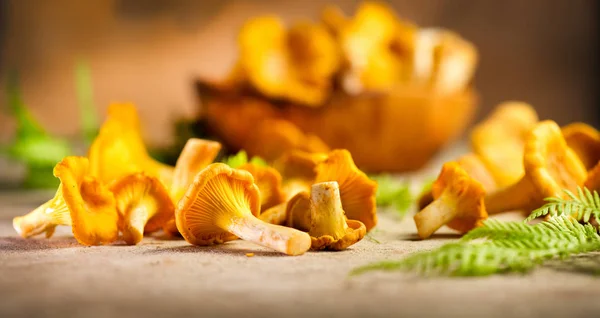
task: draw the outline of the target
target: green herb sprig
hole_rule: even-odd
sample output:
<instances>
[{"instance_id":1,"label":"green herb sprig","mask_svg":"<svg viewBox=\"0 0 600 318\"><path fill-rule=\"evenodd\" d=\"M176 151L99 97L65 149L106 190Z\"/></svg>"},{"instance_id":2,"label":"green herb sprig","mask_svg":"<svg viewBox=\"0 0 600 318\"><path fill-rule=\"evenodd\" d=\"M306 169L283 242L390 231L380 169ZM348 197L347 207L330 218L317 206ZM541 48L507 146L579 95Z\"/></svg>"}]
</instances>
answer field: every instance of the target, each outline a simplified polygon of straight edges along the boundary
<instances>
[{"instance_id":1,"label":"green herb sprig","mask_svg":"<svg viewBox=\"0 0 600 318\"><path fill-rule=\"evenodd\" d=\"M568 215L572 216L579 221L585 223L589 222L591 217L593 216L598 220L600 220L600 197L597 191L593 191L593 192L586 188L577 187L577 195L568 190L564 190L569 199L557 197L546 198L545 200L547 203L541 207L535 210L526 218L525 222L529 222L537 218L544 216Z\"/></svg>"},{"instance_id":2,"label":"green herb sprig","mask_svg":"<svg viewBox=\"0 0 600 318\"><path fill-rule=\"evenodd\" d=\"M413 254L401 260L395 261L385 261L368 265L354 269L350 275L355 275L375 270L389 271L393 270L412 271L422 275L473 276L481 276L509 272L527 272L546 260L556 257L564 258L570 255L600 250L600 237L596 232L595 228L589 224L581 224L575 219L566 215L560 215L535 225L528 225L521 222L501 222L494 220L487 220L482 227L473 230L466 235L458 242L448 243L435 250Z\"/></svg>"},{"instance_id":3,"label":"green herb sprig","mask_svg":"<svg viewBox=\"0 0 600 318\"><path fill-rule=\"evenodd\" d=\"M240 150L237 154L224 158L223 163L227 164L232 168L237 168L247 163L251 163L260 166L268 166L267 162L263 159L255 156L249 159L247 154L244 150Z\"/></svg>"}]
</instances>

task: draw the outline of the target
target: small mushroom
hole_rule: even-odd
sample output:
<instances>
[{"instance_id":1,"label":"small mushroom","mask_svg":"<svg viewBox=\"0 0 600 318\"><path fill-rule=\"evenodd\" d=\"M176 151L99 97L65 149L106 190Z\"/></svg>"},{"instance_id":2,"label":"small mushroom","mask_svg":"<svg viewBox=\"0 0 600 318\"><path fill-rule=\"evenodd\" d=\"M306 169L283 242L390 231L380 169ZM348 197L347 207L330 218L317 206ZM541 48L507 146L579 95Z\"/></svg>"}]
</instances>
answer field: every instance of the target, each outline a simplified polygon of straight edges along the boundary
<instances>
[{"instance_id":1,"label":"small mushroom","mask_svg":"<svg viewBox=\"0 0 600 318\"><path fill-rule=\"evenodd\" d=\"M317 172L314 183L318 183L330 181L336 181L339 185L341 197L342 205L348 219L361 221L369 232L377 223L376 204L375 200L377 188L377 183L369 179L367 175L358 169L354 163L350 152L344 149L338 149L330 152L325 160L321 161L317 166L315 171Z\"/></svg>"},{"instance_id":2,"label":"small mushroom","mask_svg":"<svg viewBox=\"0 0 600 318\"><path fill-rule=\"evenodd\" d=\"M573 123L566 126L562 127L562 132L567 144L578 156L588 171L589 170L593 169L600 160L600 133L594 128L584 123Z\"/></svg>"},{"instance_id":3,"label":"small mushroom","mask_svg":"<svg viewBox=\"0 0 600 318\"><path fill-rule=\"evenodd\" d=\"M62 195L62 191L59 188L54 197L29 213L23 216L18 216L13 219L13 226L17 233L24 238L32 237L40 234L45 233L46 238L50 238L54 232L57 225L71 225L71 219L69 210Z\"/></svg>"},{"instance_id":4,"label":"small mushroom","mask_svg":"<svg viewBox=\"0 0 600 318\"><path fill-rule=\"evenodd\" d=\"M110 243L116 240L118 236L118 218L113 195L106 187L97 180L90 176L88 159L83 157L66 157L54 167L54 174L61 182L54 197L25 216L13 218L13 227L22 237L27 238L43 233L50 239L57 225L71 225L73 233L78 242L84 245L93 245Z\"/></svg>"},{"instance_id":5,"label":"small mushroom","mask_svg":"<svg viewBox=\"0 0 600 318\"><path fill-rule=\"evenodd\" d=\"M343 250L361 240L366 235L366 227L362 222L354 220L348 220L342 207L342 202L340 196L340 191L338 183L334 181L314 184L311 189L309 208L310 218L310 228L308 232L311 238L312 243L311 248L315 250Z\"/></svg>"},{"instance_id":6,"label":"small mushroom","mask_svg":"<svg viewBox=\"0 0 600 318\"><path fill-rule=\"evenodd\" d=\"M365 2L360 5L351 19L345 20L341 14L325 16L332 23L336 23L337 34L342 52L347 61L348 66L346 71L342 74L342 86L347 93L356 94L367 91L387 91L391 89L397 84L408 79L410 72L410 57L404 57L395 49L398 32L413 34L417 31L415 27L398 19L391 8L383 3L371 2ZM338 22L331 21L333 17Z\"/></svg>"},{"instance_id":7,"label":"small mushroom","mask_svg":"<svg viewBox=\"0 0 600 318\"><path fill-rule=\"evenodd\" d=\"M496 189L496 184L493 177L482 161L480 157L471 153L462 156L455 161L470 177L482 184L485 191L489 193ZM421 194L418 200L418 205L419 211L423 209L433 201L436 197L433 196L433 189Z\"/></svg>"},{"instance_id":8,"label":"small mushroom","mask_svg":"<svg viewBox=\"0 0 600 318\"><path fill-rule=\"evenodd\" d=\"M316 168L319 163L327 158L327 153L312 153L296 150L294 151L289 151L276 160L273 165L281 174L283 179L283 189L286 196L286 200L288 200L300 192L304 191L308 192L316 177Z\"/></svg>"},{"instance_id":9,"label":"small mushroom","mask_svg":"<svg viewBox=\"0 0 600 318\"><path fill-rule=\"evenodd\" d=\"M144 233L151 233L161 229L166 222L174 216L174 204L165 187L157 178L146 175L143 173L137 173L123 177L111 185L111 190L115 196L116 206L119 213L119 226L122 233L124 241L128 244L133 245L138 244L143 238Z\"/></svg>"},{"instance_id":10,"label":"small mushroom","mask_svg":"<svg viewBox=\"0 0 600 318\"><path fill-rule=\"evenodd\" d=\"M72 231L78 242L84 245L88 245L108 244L114 242L118 237L118 223L119 217L116 208L115 199L109 188L95 178L90 175L89 162L87 158L70 156L65 158L54 167L54 175L60 179L61 183L59 187L65 202L70 212Z\"/></svg>"},{"instance_id":11,"label":"small mushroom","mask_svg":"<svg viewBox=\"0 0 600 318\"><path fill-rule=\"evenodd\" d=\"M523 177L524 172L523 159L525 140L530 130L535 126L538 121L538 117L534 109L527 103L511 101L500 104L488 118L474 128L470 137L473 150L480 158L494 177L498 186L503 187L513 184Z\"/></svg>"},{"instance_id":12,"label":"small mushroom","mask_svg":"<svg viewBox=\"0 0 600 318\"><path fill-rule=\"evenodd\" d=\"M283 99L304 105L314 107L321 106L331 91L331 78L339 67L340 59L336 44L332 36L323 25L304 22L293 26L288 31L280 18L273 16L264 16L251 19L242 27L239 37L240 62L249 81L259 92L271 98Z\"/></svg>"},{"instance_id":13,"label":"small mushroom","mask_svg":"<svg viewBox=\"0 0 600 318\"><path fill-rule=\"evenodd\" d=\"M140 122L134 104L110 104L108 111L108 117L102 126L98 135L90 147L88 154L91 173L102 182L107 184L129 174L143 172L156 177L166 185L171 185L173 174L173 167L161 163L151 158L146 149L141 135Z\"/></svg>"},{"instance_id":14,"label":"small mushroom","mask_svg":"<svg viewBox=\"0 0 600 318\"><path fill-rule=\"evenodd\" d=\"M170 188L170 192L174 202L178 202L184 194L188 187L192 182L197 173L198 173L214 161L222 147L219 142L195 138L190 138L186 143L180 154L180 155L176 162L173 174L173 181Z\"/></svg>"},{"instance_id":15,"label":"small mushroom","mask_svg":"<svg viewBox=\"0 0 600 318\"><path fill-rule=\"evenodd\" d=\"M222 147L219 142L194 138L190 138L186 143L180 154L175 166L173 176L173 180L169 192L175 205L183 196L196 175L198 173L207 166L214 161ZM175 222L174 213L169 221L165 223L163 230L168 234L175 236L179 235Z\"/></svg>"},{"instance_id":16,"label":"small mushroom","mask_svg":"<svg viewBox=\"0 0 600 318\"><path fill-rule=\"evenodd\" d=\"M242 165L238 168L247 171L251 173L260 192L261 200L261 211L264 211L272 207L285 202L285 195L282 188L282 178L279 172L273 168L266 166L261 166L251 163L247 163Z\"/></svg>"},{"instance_id":17,"label":"small mushroom","mask_svg":"<svg viewBox=\"0 0 600 318\"><path fill-rule=\"evenodd\" d=\"M288 201L286 212L286 226L294 228L306 232L310 230L311 226L310 203L310 196L309 192L299 192L293 197ZM337 187L339 188L339 184Z\"/></svg>"},{"instance_id":18,"label":"small mushroom","mask_svg":"<svg viewBox=\"0 0 600 318\"><path fill-rule=\"evenodd\" d=\"M415 31L414 40L414 49L412 82L428 87L439 93L445 94L458 92L467 88L472 79L477 64L478 56L476 47L471 43L465 40L455 33L444 29L428 28Z\"/></svg>"},{"instance_id":19,"label":"small mushroom","mask_svg":"<svg viewBox=\"0 0 600 318\"><path fill-rule=\"evenodd\" d=\"M310 237L305 233L294 229L267 223L256 218L260 210L260 194L252 176L249 172L238 169L233 169L223 163L213 163L199 173L194 180L185 195L180 201L176 210L176 222L178 230L189 243L197 245L209 245L221 243L239 238L265 246L289 255L299 255L304 253L311 247Z\"/></svg>"},{"instance_id":20,"label":"small mushroom","mask_svg":"<svg viewBox=\"0 0 600 318\"><path fill-rule=\"evenodd\" d=\"M575 153L568 147L559 127L554 121L542 121L531 130L526 138L523 159L525 174L518 182L488 195L485 200L486 207L489 214L494 214L508 211L523 210L527 211L543 205L543 199L549 197L565 197L564 189L574 191L585 182L587 175L586 169Z\"/></svg>"},{"instance_id":21,"label":"small mushroom","mask_svg":"<svg viewBox=\"0 0 600 318\"><path fill-rule=\"evenodd\" d=\"M414 219L418 232L419 237L424 239L429 237L442 226L446 225L462 233L465 233L473 228L481 225L483 220L487 219L487 213L485 209L484 202L485 191L483 185L474 179L456 162L449 162L444 165L438 177L432 186L433 190L433 195L436 199L415 215Z\"/></svg>"}]
</instances>

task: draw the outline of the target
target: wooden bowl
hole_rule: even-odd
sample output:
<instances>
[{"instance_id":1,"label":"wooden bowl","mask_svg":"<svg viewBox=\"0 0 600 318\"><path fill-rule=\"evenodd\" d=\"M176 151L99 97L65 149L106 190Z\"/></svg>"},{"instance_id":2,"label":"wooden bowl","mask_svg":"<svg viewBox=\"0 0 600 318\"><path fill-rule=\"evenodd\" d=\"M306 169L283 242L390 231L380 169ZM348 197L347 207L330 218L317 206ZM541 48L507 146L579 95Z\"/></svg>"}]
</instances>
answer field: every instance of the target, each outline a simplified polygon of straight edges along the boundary
<instances>
[{"instance_id":1,"label":"wooden bowl","mask_svg":"<svg viewBox=\"0 0 600 318\"><path fill-rule=\"evenodd\" d=\"M200 115L208 122L209 129L233 149L246 149L250 155L262 155L245 148L254 128L259 121L270 118L281 118L289 120L305 132L319 136L330 148L345 148L351 152L356 163L362 169L369 172L399 172L419 169L443 146L459 136L472 120L476 108L478 97L472 88L450 95L437 95L429 91L402 87L385 94L366 94L354 96L339 92L334 94L326 104L319 108L313 108L285 103L272 102L260 96L239 91L225 90L205 82L198 82L197 88L202 106Z\"/></svg>"}]
</instances>

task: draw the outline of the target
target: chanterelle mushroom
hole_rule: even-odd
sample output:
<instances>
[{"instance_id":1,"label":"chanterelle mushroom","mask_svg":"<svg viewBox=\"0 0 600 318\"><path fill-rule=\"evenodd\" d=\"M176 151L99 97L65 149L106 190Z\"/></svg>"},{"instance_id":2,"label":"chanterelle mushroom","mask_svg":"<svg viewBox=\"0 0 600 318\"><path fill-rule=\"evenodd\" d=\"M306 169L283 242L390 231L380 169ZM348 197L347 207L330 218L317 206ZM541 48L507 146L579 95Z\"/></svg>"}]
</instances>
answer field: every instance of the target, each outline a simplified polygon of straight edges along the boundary
<instances>
[{"instance_id":1,"label":"chanterelle mushroom","mask_svg":"<svg viewBox=\"0 0 600 318\"><path fill-rule=\"evenodd\" d=\"M31 212L23 216L18 216L13 219L13 226L17 233L24 238L28 238L39 234L44 233L47 238L50 238L54 232L57 225L71 225L71 219L69 210L62 195L62 190L59 188L54 197Z\"/></svg>"},{"instance_id":2,"label":"chanterelle mushroom","mask_svg":"<svg viewBox=\"0 0 600 318\"><path fill-rule=\"evenodd\" d=\"M310 196L309 192L299 192L293 197L289 200L286 209L286 226L298 229L305 232L309 231L311 227L310 204Z\"/></svg>"},{"instance_id":3,"label":"chanterelle mushroom","mask_svg":"<svg viewBox=\"0 0 600 318\"><path fill-rule=\"evenodd\" d=\"M486 192L489 193L496 189L496 184L493 177L482 161L480 157L474 154L465 154L455 161L471 178L481 183ZM431 203L435 198L431 190L421 194L418 200L418 208L421 210Z\"/></svg>"},{"instance_id":4,"label":"chanterelle mushroom","mask_svg":"<svg viewBox=\"0 0 600 318\"><path fill-rule=\"evenodd\" d=\"M283 188L286 196L286 200L288 200L300 192L304 191L308 192L316 177L316 168L318 164L327 158L327 154L323 153L311 153L297 150L288 152L283 155L274 162L274 167L281 173L283 180Z\"/></svg>"},{"instance_id":5,"label":"chanterelle mushroom","mask_svg":"<svg viewBox=\"0 0 600 318\"><path fill-rule=\"evenodd\" d=\"M175 165L173 176L173 181L169 190L172 199L175 204L181 199L192 182L197 173L214 161L222 147L219 142L194 138L190 138L186 143ZM175 222L174 213L169 221L166 222L163 228L166 233L173 235L179 235Z\"/></svg>"},{"instance_id":6,"label":"chanterelle mushroom","mask_svg":"<svg viewBox=\"0 0 600 318\"><path fill-rule=\"evenodd\" d=\"M414 220L417 227L419 237L424 239L429 237L442 226L446 225L463 233L468 231L475 227L480 225L482 221L486 219L487 215L484 204L485 190L481 183L475 180L456 162L449 162L444 165L438 177L433 185L433 195L436 199L414 216Z\"/></svg>"},{"instance_id":7,"label":"chanterelle mushroom","mask_svg":"<svg viewBox=\"0 0 600 318\"><path fill-rule=\"evenodd\" d=\"M138 172L143 172L156 177L167 186L171 184L173 168L151 158L146 149L141 136L140 122L134 104L111 104L108 110L108 117L102 126L98 135L90 147L88 155L90 162L90 169L92 174L106 184L126 175Z\"/></svg>"},{"instance_id":8,"label":"chanterelle mushroom","mask_svg":"<svg viewBox=\"0 0 600 318\"><path fill-rule=\"evenodd\" d=\"M575 153L568 147L559 127L554 121L544 121L537 124L529 133L526 139L523 160L525 171L524 177L513 185L492 193L486 197L485 202L489 214L518 210L527 210L536 208L543 205L545 197L565 197L564 189L574 191L583 184L587 177L586 169Z\"/></svg>"},{"instance_id":9,"label":"chanterelle mushroom","mask_svg":"<svg viewBox=\"0 0 600 318\"><path fill-rule=\"evenodd\" d=\"M322 25L309 23L300 23L291 27L288 32L281 20L274 16L264 16L251 19L242 27L239 37L240 57L241 64L250 83L261 93L271 98L282 99L313 107L320 106L329 95L331 88L331 77L338 68L340 59L336 44L333 38Z\"/></svg>"},{"instance_id":10,"label":"chanterelle mushroom","mask_svg":"<svg viewBox=\"0 0 600 318\"><path fill-rule=\"evenodd\" d=\"M493 113L485 120L474 128L471 134L471 143L474 153L478 155L482 160L494 177L498 186L503 187L510 185L518 181L524 175L523 159L525 138L531 129L535 126L538 121L538 117L535 111L530 105L520 102L504 102L496 107Z\"/></svg>"},{"instance_id":11,"label":"chanterelle mushroom","mask_svg":"<svg viewBox=\"0 0 600 318\"><path fill-rule=\"evenodd\" d=\"M247 163L237 168L247 171L251 173L260 192L261 202L261 211L264 211L285 201L285 195L282 188L282 178L279 172L273 168L266 166L261 166L251 163Z\"/></svg>"},{"instance_id":12,"label":"chanterelle mushroom","mask_svg":"<svg viewBox=\"0 0 600 318\"><path fill-rule=\"evenodd\" d=\"M314 184L311 189L310 207L309 209L311 224L308 232L311 237L312 243L312 249L319 250L325 249L334 250L343 250L359 241L365 236L366 232L365 226L362 222L354 220L348 220L345 215L340 197L339 185L334 181Z\"/></svg>"},{"instance_id":13,"label":"chanterelle mushroom","mask_svg":"<svg viewBox=\"0 0 600 318\"><path fill-rule=\"evenodd\" d=\"M47 237L51 237L57 225L71 225L73 234L79 243L87 245L107 244L115 241L118 237L118 216L113 195L102 183L90 176L88 159L83 157L66 157L54 167L54 174L61 182L54 198L24 217L18 217L13 220L14 227L21 236L28 237L45 232Z\"/></svg>"},{"instance_id":14,"label":"chanterelle mushroom","mask_svg":"<svg viewBox=\"0 0 600 318\"><path fill-rule=\"evenodd\" d=\"M159 230L174 214L174 204L165 187L157 178L146 175L143 173L137 173L121 178L111 185L111 190L115 197L117 210L119 213L119 218L120 227L124 240L127 244L134 245L140 242L143 238L143 233L150 233Z\"/></svg>"},{"instance_id":15,"label":"chanterelle mushroom","mask_svg":"<svg viewBox=\"0 0 600 318\"><path fill-rule=\"evenodd\" d=\"M345 149L334 150L329 153L327 158L319 163L316 168L316 172L315 183L331 181L336 181L339 185L342 205L348 219L361 221L369 232L377 223L376 205L375 198L377 187L377 183L369 179L367 175L358 169L354 163L351 154Z\"/></svg>"},{"instance_id":16,"label":"chanterelle mushroom","mask_svg":"<svg viewBox=\"0 0 600 318\"><path fill-rule=\"evenodd\" d=\"M311 246L310 238L306 233L293 229L264 222L255 217L260 212L260 197L258 189L251 174L247 171L231 168L225 164L219 163L213 163L199 173L180 202L176 210L176 222L178 230L188 242L197 245L210 245L233 240L237 237L268 247L289 255L300 255L307 251Z\"/></svg>"},{"instance_id":17,"label":"chanterelle mushroom","mask_svg":"<svg viewBox=\"0 0 600 318\"><path fill-rule=\"evenodd\" d=\"M567 144L578 156L588 171L591 169L600 161L600 133L595 128L583 123L573 123L563 127L562 132Z\"/></svg>"}]
</instances>

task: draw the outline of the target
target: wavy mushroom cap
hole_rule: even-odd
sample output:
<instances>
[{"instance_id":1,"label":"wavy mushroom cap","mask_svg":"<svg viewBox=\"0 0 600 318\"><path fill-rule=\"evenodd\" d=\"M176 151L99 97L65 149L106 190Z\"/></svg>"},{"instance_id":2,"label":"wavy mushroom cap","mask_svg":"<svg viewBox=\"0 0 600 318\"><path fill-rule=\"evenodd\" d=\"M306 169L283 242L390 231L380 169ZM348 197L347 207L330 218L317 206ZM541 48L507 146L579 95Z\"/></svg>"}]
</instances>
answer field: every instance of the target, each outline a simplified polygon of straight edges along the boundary
<instances>
[{"instance_id":1,"label":"wavy mushroom cap","mask_svg":"<svg viewBox=\"0 0 600 318\"><path fill-rule=\"evenodd\" d=\"M336 181L339 185L339 189L341 196L342 205L348 219L361 221L369 232L377 223L376 205L375 198L377 187L377 183L369 179L367 175L358 169L354 163L351 155L346 149L331 151L326 159L318 164L316 169L317 175L315 179L315 183L331 181Z\"/></svg>"},{"instance_id":2,"label":"wavy mushroom cap","mask_svg":"<svg viewBox=\"0 0 600 318\"><path fill-rule=\"evenodd\" d=\"M90 147L88 154L90 165L91 174L102 182L109 183L127 175L138 172L144 172L158 178L166 185L171 185L173 174L173 168L157 161L150 157L143 142L141 134L139 117L133 104L111 104L108 111L108 117L102 126L98 135Z\"/></svg>"},{"instance_id":3,"label":"wavy mushroom cap","mask_svg":"<svg viewBox=\"0 0 600 318\"><path fill-rule=\"evenodd\" d=\"M57 225L71 225L71 219L69 210L62 195L62 191L59 188L54 197L29 213L23 216L18 216L13 219L13 226L17 233L24 238L28 238L34 236L45 233L46 238L50 238L54 232Z\"/></svg>"},{"instance_id":4,"label":"wavy mushroom cap","mask_svg":"<svg viewBox=\"0 0 600 318\"><path fill-rule=\"evenodd\" d=\"M150 233L158 230L170 219L174 217L174 205L169 194L164 186L157 178L146 175L143 173L137 173L121 178L111 185L111 190L115 196L116 206L119 213L120 228L126 243L131 244L138 244L143 238L144 233Z\"/></svg>"},{"instance_id":5,"label":"wavy mushroom cap","mask_svg":"<svg viewBox=\"0 0 600 318\"><path fill-rule=\"evenodd\" d=\"M60 190L70 213L72 228L73 233L78 242L84 245L91 245L106 244L114 242L118 237L118 225L119 217L116 208L115 200L113 195L106 186L96 179L90 176L89 165L88 159L84 157L76 157L73 156L65 158L54 167L54 175L61 180Z\"/></svg>"},{"instance_id":6,"label":"wavy mushroom cap","mask_svg":"<svg viewBox=\"0 0 600 318\"><path fill-rule=\"evenodd\" d=\"M316 168L319 163L327 158L327 154L318 152L312 153L299 150L294 150L286 153L276 160L273 165L281 174L283 178L283 189L288 200L297 194L304 191L308 192L316 177Z\"/></svg>"},{"instance_id":7,"label":"wavy mushroom cap","mask_svg":"<svg viewBox=\"0 0 600 318\"><path fill-rule=\"evenodd\" d=\"M196 176L185 195L180 201L176 209L176 222L178 230L187 241L196 245L211 245L236 239L237 237L225 230L236 218L251 215L257 216L260 212L260 194L252 176L248 171L233 169L223 163L213 163Z\"/></svg>"},{"instance_id":8,"label":"wavy mushroom cap","mask_svg":"<svg viewBox=\"0 0 600 318\"><path fill-rule=\"evenodd\" d=\"M281 20L274 16L264 16L251 19L242 27L239 37L240 59L246 75L251 84L260 92L269 97L277 99L283 99L309 106L320 106L330 93L330 78L338 68L339 58L335 41L323 26L310 23L301 23L294 26L288 31Z\"/></svg>"},{"instance_id":9,"label":"wavy mushroom cap","mask_svg":"<svg viewBox=\"0 0 600 318\"><path fill-rule=\"evenodd\" d=\"M484 200L486 192L482 184L474 179L456 162L450 162L443 165L441 172L432 187L435 200L430 204L414 216L420 238L427 238L443 225L445 225L462 233L464 233L480 225L488 216L484 204Z\"/></svg>"},{"instance_id":10,"label":"wavy mushroom cap","mask_svg":"<svg viewBox=\"0 0 600 318\"><path fill-rule=\"evenodd\" d=\"M561 128L562 132L567 144L578 156L588 171L589 170L593 169L600 160L600 133L595 128L584 123L573 123Z\"/></svg>"},{"instance_id":11,"label":"wavy mushroom cap","mask_svg":"<svg viewBox=\"0 0 600 318\"><path fill-rule=\"evenodd\" d=\"M482 185L486 192L494 191L497 188L495 180L491 173L478 155L470 153L472 154L463 155L455 161L470 177L477 181ZM441 195L443 188L436 186L432 186L431 190L421 194L418 200L418 208L421 210L431 203L435 199Z\"/></svg>"},{"instance_id":12,"label":"wavy mushroom cap","mask_svg":"<svg viewBox=\"0 0 600 318\"><path fill-rule=\"evenodd\" d=\"M585 167L573 150L568 147L566 142L562 135L560 127L554 121L543 121L538 124L530 133L525 146L524 163L526 175L538 191L540 202L542 198L551 197L560 197L564 196L564 189L572 191L576 191L578 186L581 186L587 178L587 172Z\"/></svg>"},{"instance_id":13,"label":"wavy mushroom cap","mask_svg":"<svg viewBox=\"0 0 600 318\"><path fill-rule=\"evenodd\" d=\"M478 54L475 46L461 37L456 33L447 30L434 28L427 28L416 31L414 47L414 63L412 80L417 83L429 87L434 91L442 94L455 93L466 89L472 79L478 60Z\"/></svg>"},{"instance_id":14,"label":"wavy mushroom cap","mask_svg":"<svg viewBox=\"0 0 600 318\"><path fill-rule=\"evenodd\" d=\"M311 248L317 250L327 249L332 250L343 250L361 240L366 233L366 227L360 221L352 220L348 220L345 215L340 197L339 185L334 181L313 184L311 190L309 206L310 224L310 228L308 232L311 237Z\"/></svg>"},{"instance_id":15,"label":"wavy mushroom cap","mask_svg":"<svg viewBox=\"0 0 600 318\"><path fill-rule=\"evenodd\" d=\"M285 200L285 194L282 188L282 178L278 171L270 167L260 166L250 163L245 163L237 169L239 169L247 171L251 173L260 192L261 212L286 201Z\"/></svg>"},{"instance_id":16,"label":"wavy mushroom cap","mask_svg":"<svg viewBox=\"0 0 600 318\"><path fill-rule=\"evenodd\" d=\"M286 209L286 226L294 228L305 232L309 231L311 227L310 204L310 196L309 192L299 192L288 201Z\"/></svg>"},{"instance_id":17,"label":"wavy mushroom cap","mask_svg":"<svg viewBox=\"0 0 600 318\"><path fill-rule=\"evenodd\" d=\"M343 74L342 84L347 93L356 94L365 91L385 91L390 89L400 82L408 80L410 75L410 63L416 27L412 25L399 20L394 14L392 9L385 4L372 2L365 2L359 6L354 16L348 20L344 20L342 15L329 16L337 20L337 33L342 51L348 63L348 71ZM404 45L407 41L409 45Z\"/></svg>"},{"instance_id":18,"label":"wavy mushroom cap","mask_svg":"<svg viewBox=\"0 0 600 318\"><path fill-rule=\"evenodd\" d=\"M222 147L219 142L195 138L190 138L186 143L180 154L175 166L173 176L173 180L170 191L173 198L174 202L178 202L184 194L188 187L193 181L195 176L203 169L214 161Z\"/></svg>"},{"instance_id":19,"label":"wavy mushroom cap","mask_svg":"<svg viewBox=\"0 0 600 318\"><path fill-rule=\"evenodd\" d=\"M485 120L474 128L470 136L473 149L487 167L494 177L498 186L502 187L510 185L518 181L524 174L523 160L525 139L526 139L530 130L534 128L538 121L538 116L534 109L528 104L520 102L504 102L496 107L493 113Z\"/></svg>"}]
</instances>

